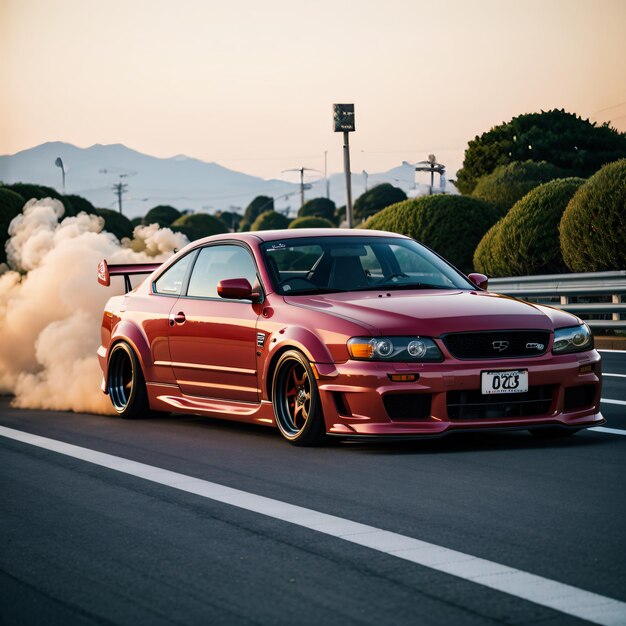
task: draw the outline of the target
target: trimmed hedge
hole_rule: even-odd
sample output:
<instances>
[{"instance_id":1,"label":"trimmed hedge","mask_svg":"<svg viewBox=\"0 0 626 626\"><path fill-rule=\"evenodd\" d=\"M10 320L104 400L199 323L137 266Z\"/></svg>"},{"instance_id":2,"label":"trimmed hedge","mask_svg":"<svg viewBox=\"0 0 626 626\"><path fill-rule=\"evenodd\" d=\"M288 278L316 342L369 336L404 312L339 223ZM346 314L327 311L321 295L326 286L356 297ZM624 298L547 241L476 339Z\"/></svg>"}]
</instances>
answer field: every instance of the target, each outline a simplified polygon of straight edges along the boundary
<instances>
[{"instance_id":1,"label":"trimmed hedge","mask_svg":"<svg viewBox=\"0 0 626 626\"><path fill-rule=\"evenodd\" d=\"M605 166L580 187L567 206L560 223L560 233L561 249L564 261L569 269L576 272L622 270L626 269L626 159L621 159Z\"/></svg>"},{"instance_id":2,"label":"trimmed hedge","mask_svg":"<svg viewBox=\"0 0 626 626\"><path fill-rule=\"evenodd\" d=\"M53 188L41 185L20 182L11 184L4 185L4 187L22 196L25 202L32 199L40 200L46 198L53 198L61 201L65 209L64 216L76 215L72 208L71 201L66 199Z\"/></svg>"},{"instance_id":3,"label":"trimmed hedge","mask_svg":"<svg viewBox=\"0 0 626 626\"><path fill-rule=\"evenodd\" d=\"M335 224L328 219L322 217L310 216L306 216L304 217L300 217L296 219L289 224L288 228L334 228Z\"/></svg>"},{"instance_id":4,"label":"trimmed hedge","mask_svg":"<svg viewBox=\"0 0 626 626\"><path fill-rule=\"evenodd\" d=\"M471 195L476 198L483 200L492 204L499 210L500 215L504 216L513 205L530 191L543 183L566 176L564 170L544 161L536 162L528 160L524 162L514 162L496 168L491 174L481 177Z\"/></svg>"},{"instance_id":5,"label":"trimmed hedge","mask_svg":"<svg viewBox=\"0 0 626 626\"><path fill-rule=\"evenodd\" d=\"M174 221L169 226L174 232L181 232L186 235L190 242L205 237L228 232L226 225L219 219L211 215L204 213L195 213L182 216Z\"/></svg>"},{"instance_id":6,"label":"trimmed hedge","mask_svg":"<svg viewBox=\"0 0 626 626\"><path fill-rule=\"evenodd\" d=\"M24 198L19 194L7 188L0 187L0 263L6 262L6 251L5 246L8 239L9 239L8 230L9 225L14 218L20 214L25 203Z\"/></svg>"},{"instance_id":7,"label":"trimmed hedge","mask_svg":"<svg viewBox=\"0 0 626 626\"><path fill-rule=\"evenodd\" d=\"M478 243L490 227L496 222L498 215L496 209L491 205L478 199L455 195L433 195L408 200L391 206L376 214L365 223L364 228L384 230L408 235L422 242L437 252L464 272L472 272L472 257Z\"/></svg>"},{"instance_id":8,"label":"trimmed hedge","mask_svg":"<svg viewBox=\"0 0 626 626\"><path fill-rule=\"evenodd\" d=\"M147 212L143 219L143 225L149 225L156 222L160 227L169 227L174 222L182 216L182 213L174 207L167 205L159 205L154 207Z\"/></svg>"},{"instance_id":9,"label":"trimmed hedge","mask_svg":"<svg viewBox=\"0 0 626 626\"><path fill-rule=\"evenodd\" d=\"M239 231L244 231L251 230L251 226L262 212L274 210L274 198L267 196L256 196L245 209L243 218L241 220L239 226Z\"/></svg>"},{"instance_id":10,"label":"trimmed hedge","mask_svg":"<svg viewBox=\"0 0 626 626\"><path fill-rule=\"evenodd\" d=\"M383 183L376 186L364 193L355 200L353 207L353 217L356 223L376 214L387 207L407 199L407 197L403 190L388 183Z\"/></svg>"},{"instance_id":11,"label":"trimmed hedge","mask_svg":"<svg viewBox=\"0 0 626 626\"><path fill-rule=\"evenodd\" d=\"M105 222L103 231L104 230L113 234L120 240L124 237L132 238L133 234L133 226L130 220L122 214L117 211L109 209L96 209L94 213L103 218Z\"/></svg>"},{"instance_id":12,"label":"trimmed hedge","mask_svg":"<svg viewBox=\"0 0 626 626\"><path fill-rule=\"evenodd\" d=\"M290 221L286 216L273 210L269 210L262 213L258 216L250 228L251 231L282 229L288 228Z\"/></svg>"},{"instance_id":13,"label":"trimmed hedge","mask_svg":"<svg viewBox=\"0 0 626 626\"><path fill-rule=\"evenodd\" d=\"M564 178L542 184L531 191L515 204L511 209L481 241L474 255L474 263L477 270L492 276L518 276L540 274L559 273L567 270L560 251L559 225L564 211L575 192L585 181L580 178Z\"/></svg>"}]
</instances>

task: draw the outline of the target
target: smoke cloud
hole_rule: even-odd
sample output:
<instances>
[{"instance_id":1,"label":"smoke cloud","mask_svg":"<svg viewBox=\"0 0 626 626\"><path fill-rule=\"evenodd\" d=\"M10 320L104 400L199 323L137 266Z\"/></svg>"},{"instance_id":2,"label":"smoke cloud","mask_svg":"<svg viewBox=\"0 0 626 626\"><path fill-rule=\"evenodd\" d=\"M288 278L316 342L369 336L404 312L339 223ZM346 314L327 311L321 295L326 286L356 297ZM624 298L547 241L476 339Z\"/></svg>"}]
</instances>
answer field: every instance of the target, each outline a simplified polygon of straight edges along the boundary
<instances>
[{"instance_id":1,"label":"smoke cloud","mask_svg":"<svg viewBox=\"0 0 626 626\"><path fill-rule=\"evenodd\" d=\"M100 389L101 375L96 354L100 341L100 330L103 308L109 297L123 292L122 281L113 280L110 288L104 288L96 282L97 264L105 257L110 264L164 261L177 249L189 243L185 236L154 224L135 228L132 240L125 239L120 243L115 236L103 230L104 222L101 217L84 213L62 219L64 208L59 201L52 199L27 202L22 213L11 222L6 250L9 266L0 276L0 393L14 394L13 404L18 407L105 413L112 413L110 402Z\"/></svg>"}]
</instances>

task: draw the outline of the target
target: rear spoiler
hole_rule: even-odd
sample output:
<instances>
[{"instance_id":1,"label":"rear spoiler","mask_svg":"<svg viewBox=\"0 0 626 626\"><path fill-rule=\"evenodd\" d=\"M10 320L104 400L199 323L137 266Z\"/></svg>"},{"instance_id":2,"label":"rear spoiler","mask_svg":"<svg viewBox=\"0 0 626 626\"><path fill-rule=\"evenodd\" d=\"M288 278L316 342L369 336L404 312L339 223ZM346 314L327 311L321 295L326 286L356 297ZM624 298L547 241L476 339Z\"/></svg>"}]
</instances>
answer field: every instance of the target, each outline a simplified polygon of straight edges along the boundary
<instances>
[{"instance_id":1,"label":"rear spoiler","mask_svg":"<svg viewBox=\"0 0 626 626\"><path fill-rule=\"evenodd\" d=\"M105 259L98 264L98 281L101 285L110 286L110 276L123 275L124 277L125 291L128 292L132 290L132 285L130 279L130 275L150 274L162 265L162 263L121 264L108 265Z\"/></svg>"}]
</instances>

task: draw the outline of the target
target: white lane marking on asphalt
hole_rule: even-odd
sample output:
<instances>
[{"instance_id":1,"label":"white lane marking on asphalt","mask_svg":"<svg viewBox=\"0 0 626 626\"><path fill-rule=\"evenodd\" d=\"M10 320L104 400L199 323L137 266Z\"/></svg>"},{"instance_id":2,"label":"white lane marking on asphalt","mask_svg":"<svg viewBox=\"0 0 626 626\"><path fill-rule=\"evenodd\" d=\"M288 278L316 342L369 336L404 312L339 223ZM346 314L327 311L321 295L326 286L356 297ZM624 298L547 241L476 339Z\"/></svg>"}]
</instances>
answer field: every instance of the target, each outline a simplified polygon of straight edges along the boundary
<instances>
[{"instance_id":1,"label":"white lane marking on asphalt","mask_svg":"<svg viewBox=\"0 0 626 626\"><path fill-rule=\"evenodd\" d=\"M604 376L615 377L626 378L626 374L619 374L609 373L603 372L602 374L603 378Z\"/></svg>"},{"instance_id":2,"label":"white lane marking on asphalt","mask_svg":"<svg viewBox=\"0 0 626 626\"><path fill-rule=\"evenodd\" d=\"M620 353L626 355L626 350L606 349L599 349L596 351L600 352L615 353Z\"/></svg>"},{"instance_id":3,"label":"white lane marking on asphalt","mask_svg":"<svg viewBox=\"0 0 626 626\"><path fill-rule=\"evenodd\" d=\"M266 497L82 447L0 426L0 435L17 441L35 446L193 494L307 528L366 547L491 588L569 615L603 625L614 626L626 624L626 603L497 563L410 537Z\"/></svg>"},{"instance_id":4,"label":"white lane marking on asphalt","mask_svg":"<svg viewBox=\"0 0 626 626\"><path fill-rule=\"evenodd\" d=\"M610 399L601 398L601 403L611 404L622 405L626 405L626 401Z\"/></svg>"},{"instance_id":5,"label":"white lane marking on asphalt","mask_svg":"<svg viewBox=\"0 0 626 626\"><path fill-rule=\"evenodd\" d=\"M611 434L621 435L626 436L626 430L615 429L611 428L603 427L594 427L587 429L593 431L594 431Z\"/></svg>"}]
</instances>

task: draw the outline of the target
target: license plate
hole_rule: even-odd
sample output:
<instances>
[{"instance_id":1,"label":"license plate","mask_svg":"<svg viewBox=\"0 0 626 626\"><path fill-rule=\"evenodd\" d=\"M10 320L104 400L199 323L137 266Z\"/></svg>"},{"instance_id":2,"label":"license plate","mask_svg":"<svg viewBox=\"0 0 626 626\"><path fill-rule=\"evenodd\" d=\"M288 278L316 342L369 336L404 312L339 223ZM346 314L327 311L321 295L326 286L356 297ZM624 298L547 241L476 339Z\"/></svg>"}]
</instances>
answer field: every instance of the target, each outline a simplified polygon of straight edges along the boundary
<instances>
[{"instance_id":1,"label":"license plate","mask_svg":"<svg viewBox=\"0 0 626 626\"><path fill-rule=\"evenodd\" d=\"M495 394L520 393L528 391L528 370L510 370L508 371L485 371L481 373L481 388L482 394Z\"/></svg>"}]
</instances>

